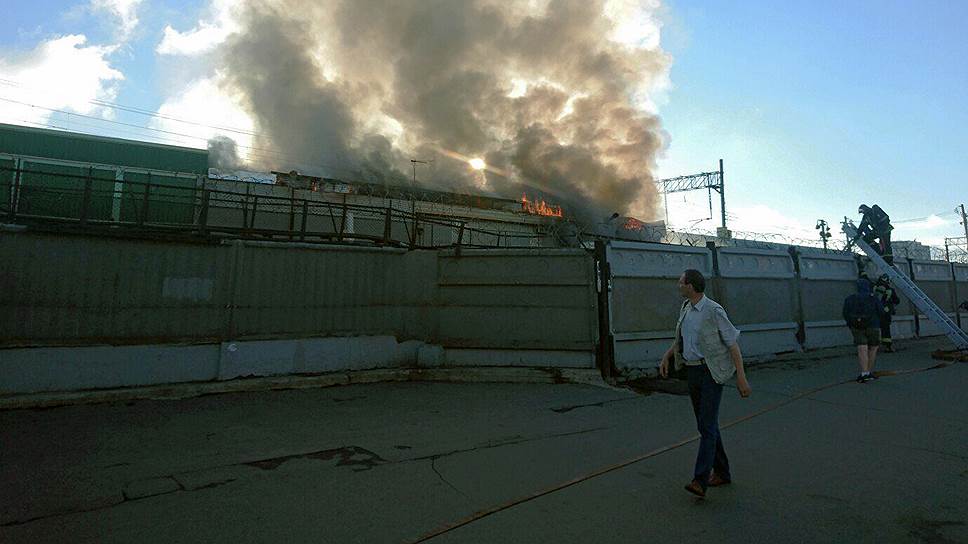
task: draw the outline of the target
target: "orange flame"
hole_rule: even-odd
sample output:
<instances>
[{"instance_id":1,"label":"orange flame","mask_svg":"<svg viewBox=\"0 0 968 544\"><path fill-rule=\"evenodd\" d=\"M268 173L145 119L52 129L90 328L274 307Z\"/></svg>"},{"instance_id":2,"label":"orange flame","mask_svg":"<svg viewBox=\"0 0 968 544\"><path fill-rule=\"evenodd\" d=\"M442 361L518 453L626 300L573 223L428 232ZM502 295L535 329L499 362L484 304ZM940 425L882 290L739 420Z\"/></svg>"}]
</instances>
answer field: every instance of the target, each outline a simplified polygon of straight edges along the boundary
<instances>
[{"instance_id":1,"label":"orange flame","mask_svg":"<svg viewBox=\"0 0 968 544\"><path fill-rule=\"evenodd\" d=\"M624 229L632 231L640 231L644 229L645 225L644 223L630 216L624 224Z\"/></svg>"},{"instance_id":2,"label":"orange flame","mask_svg":"<svg viewBox=\"0 0 968 544\"><path fill-rule=\"evenodd\" d=\"M522 195L521 202L522 210L530 214L557 217L563 217L563 212L561 206L547 204L544 200L536 201L528 200L526 193Z\"/></svg>"}]
</instances>

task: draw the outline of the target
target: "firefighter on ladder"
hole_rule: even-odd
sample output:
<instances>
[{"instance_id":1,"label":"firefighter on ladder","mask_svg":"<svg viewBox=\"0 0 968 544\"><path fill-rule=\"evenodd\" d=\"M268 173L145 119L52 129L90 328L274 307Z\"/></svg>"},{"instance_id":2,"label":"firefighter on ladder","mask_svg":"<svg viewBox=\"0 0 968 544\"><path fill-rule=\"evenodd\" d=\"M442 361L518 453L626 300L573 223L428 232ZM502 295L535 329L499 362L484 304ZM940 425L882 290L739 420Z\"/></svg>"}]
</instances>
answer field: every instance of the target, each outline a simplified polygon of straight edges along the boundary
<instances>
[{"instance_id":1,"label":"firefighter on ladder","mask_svg":"<svg viewBox=\"0 0 968 544\"><path fill-rule=\"evenodd\" d=\"M890 217L876 204L871 207L861 204L857 212L863 214L862 220L857 229L857 234L852 242L860 238L875 248L888 265L893 265L893 256L890 239L893 227L890 223Z\"/></svg>"}]
</instances>

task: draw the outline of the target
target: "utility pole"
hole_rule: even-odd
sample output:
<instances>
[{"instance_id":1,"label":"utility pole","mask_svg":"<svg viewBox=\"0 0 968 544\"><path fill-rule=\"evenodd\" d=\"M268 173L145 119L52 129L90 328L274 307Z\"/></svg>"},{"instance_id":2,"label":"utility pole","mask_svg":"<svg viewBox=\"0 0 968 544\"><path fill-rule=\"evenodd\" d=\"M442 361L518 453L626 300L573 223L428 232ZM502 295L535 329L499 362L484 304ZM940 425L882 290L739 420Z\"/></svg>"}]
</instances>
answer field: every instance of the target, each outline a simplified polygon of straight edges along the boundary
<instances>
[{"instance_id":1,"label":"utility pole","mask_svg":"<svg viewBox=\"0 0 968 544\"><path fill-rule=\"evenodd\" d=\"M962 220L962 224L964 228L966 240L966 249L968 249L968 215L966 212L965 204L962 203L959 207L960 207L960 212Z\"/></svg>"},{"instance_id":2,"label":"utility pole","mask_svg":"<svg viewBox=\"0 0 968 544\"><path fill-rule=\"evenodd\" d=\"M724 171L723 160L719 159L719 171L706 172L698 174L682 176L672 178L656 180L657 184L662 192L666 207L666 221L668 225L668 207L666 195L670 193L694 190L706 189L709 196L709 219L713 219L713 213L711 195L711 191L716 191L720 194L721 208L721 218L722 226L716 229L720 237L726 239L731 237L726 225Z\"/></svg>"},{"instance_id":3,"label":"utility pole","mask_svg":"<svg viewBox=\"0 0 968 544\"><path fill-rule=\"evenodd\" d=\"M723 159L719 159L719 191L721 198L721 206L722 228L725 232L726 228L725 194L724 171L723 163ZM964 216L964 206L962 205L963 214Z\"/></svg>"},{"instance_id":4,"label":"utility pole","mask_svg":"<svg viewBox=\"0 0 968 544\"><path fill-rule=\"evenodd\" d=\"M819 233L823 244L824 252L827 252L828 248L828 240L831 236L829 227L827 222L823 219L819 219L815 228L820 231Z\"/></svg>"},{"instance_id":5,"label":"utility pole","mask_svg":"<svg viewBox=\"0 0 968 544\"><path fill-rule=\"evenodd\" d=\"M416 188L416 164L430 164L431 161L428 161L412 159L409 161L412 163L413 171L413 177L412 184L413 188Z\"/></svg>"}]
</instances>

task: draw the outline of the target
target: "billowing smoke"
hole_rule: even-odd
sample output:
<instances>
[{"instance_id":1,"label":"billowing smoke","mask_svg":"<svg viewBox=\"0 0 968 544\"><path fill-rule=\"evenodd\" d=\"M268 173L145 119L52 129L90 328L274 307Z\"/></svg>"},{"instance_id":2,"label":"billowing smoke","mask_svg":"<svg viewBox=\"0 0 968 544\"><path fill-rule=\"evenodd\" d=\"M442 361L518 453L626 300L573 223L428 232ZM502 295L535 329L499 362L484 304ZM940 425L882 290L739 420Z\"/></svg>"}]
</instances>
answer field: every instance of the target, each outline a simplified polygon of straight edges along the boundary
<instances>
[{"instance_id":1,"label":"billowing smoke","mask_svg":"<svg viewBox=\"0 0 968 544\"><path fill-rule=\"evenodd\" d=\"M444 190L469 190L517 198L525 191L594 215L614 211L654 217L655 191L651 171L665 139L658 118L642 107L642 98L667 72L670 58L656 46L644 49L611 39L619 23L606 13L614 0L326 0L246 0L239 9L240 30L228 38L219 52L226 90L239 97L252 116L260 136L253 147L267 151L252 159L265 165L354 180L406 184L412 175L410 158L431 162L416 165L419 183ZM488 165L483 171L469 168L467 158L483 157Z\"/></svg>"},{"instance_id":2,"label":"billowing smoke","mask_svg":"<svg viewBox=\"0 0 968 544\"><path fill-rule=\"evenodd\" d=\"M208 140L209 162L214 168L230 170L240 168L242 164L238 151L238 147L235 141L225 136L219 135Z\"/></svg>"}]
</instances>

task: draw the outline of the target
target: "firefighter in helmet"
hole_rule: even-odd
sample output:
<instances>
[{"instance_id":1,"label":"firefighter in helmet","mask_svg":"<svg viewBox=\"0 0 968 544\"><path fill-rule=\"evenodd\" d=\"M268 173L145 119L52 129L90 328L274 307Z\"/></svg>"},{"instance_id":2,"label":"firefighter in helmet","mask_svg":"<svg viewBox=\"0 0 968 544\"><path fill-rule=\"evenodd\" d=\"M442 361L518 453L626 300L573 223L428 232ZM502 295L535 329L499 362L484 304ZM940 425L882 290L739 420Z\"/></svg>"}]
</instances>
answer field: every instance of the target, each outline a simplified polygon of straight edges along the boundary
<instances>
[{"instance_id":1,"label":"firefighter in helmet","mask_svg":"<svg viewBox=\"0 0 968 544\"><path fill-rule=\"evenodd\" d=\"M889 216L876 204L872 206L860 205L857 212L864 215L857 229L857 235L854 240L862 238L876 249L888 265L893 265L893 255L890 240L892 227Z\"/></svg>"}]
</instances>

